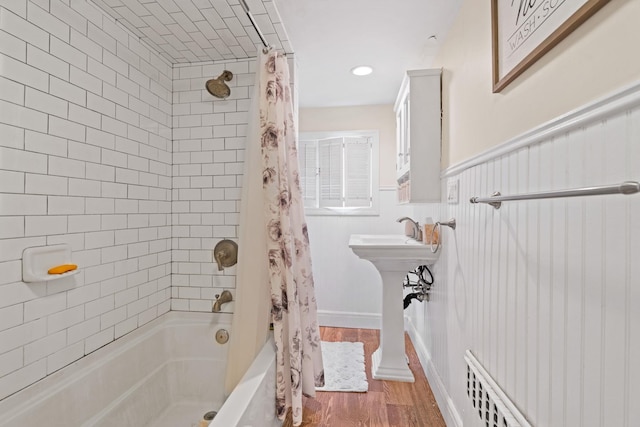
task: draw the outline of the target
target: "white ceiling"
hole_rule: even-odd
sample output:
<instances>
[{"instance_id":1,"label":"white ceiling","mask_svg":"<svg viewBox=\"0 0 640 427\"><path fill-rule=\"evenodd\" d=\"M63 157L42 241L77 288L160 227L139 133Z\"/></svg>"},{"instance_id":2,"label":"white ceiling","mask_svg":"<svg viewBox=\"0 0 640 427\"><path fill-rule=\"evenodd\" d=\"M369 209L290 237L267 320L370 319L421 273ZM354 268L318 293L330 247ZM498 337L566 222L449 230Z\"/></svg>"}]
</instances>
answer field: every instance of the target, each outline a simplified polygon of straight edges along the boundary
<instances>
[{"instance_id":1,"label":"white ceiling","mask_svg":"<svg viewBox=\"0 0 640 427\"><path fill-rule=\"evenodd\" d=\"M436 52L463 0L276 0L276 4L296 54L298 66L300 105L306 107L350 105L385 104L394 102L405 70L429 67ZM349 69L362 64L371 65L375 69L371 75L363 77L352 76Z\"/></svg>"},{"instance_id":2,"label":"white ceiling","mask_svg":"<svg viewBox=\"0 0 640 427\"><path fill-rule=\"evenodd\" d=\"M428 67L463 0L246 0L251 12L269 44L287 52L295 52L298 68L299 98L301 107L381 104L393 103L405 70ZM262 44L240 4L240 0L92 0L155 49L170 62L177 63L247 58L256 56L256 51ZM355 77L349 72L352 67L364 64L374 67L374 73L364 77Z\"/></svg>"}]
</instances>

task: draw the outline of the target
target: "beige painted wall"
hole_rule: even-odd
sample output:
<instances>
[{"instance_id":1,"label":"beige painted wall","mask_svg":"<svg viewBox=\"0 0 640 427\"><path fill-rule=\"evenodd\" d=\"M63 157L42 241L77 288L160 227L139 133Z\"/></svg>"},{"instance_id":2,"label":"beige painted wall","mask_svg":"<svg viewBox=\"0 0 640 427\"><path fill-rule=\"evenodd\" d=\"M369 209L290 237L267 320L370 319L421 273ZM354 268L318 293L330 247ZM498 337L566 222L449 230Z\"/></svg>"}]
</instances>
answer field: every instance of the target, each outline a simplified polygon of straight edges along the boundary
<instances>
[{"instance_id":1,"label":"beige painted wall","mask_svg":"<svg viewBox=\"0 0 640 427\"><path fill-rule=\"evenodd\" d=\"M396 187L395 168L396 147L395 126L395 116L393 110L393 105L369 105L365 106L314 108L300 108L299 113L299 132L358 130L379 130L380 158L380 187Z\"/></svg>"},{"instance_id":2,"label":"beige painted wall","mask_svg":"<svg viewBox=\"0 0 640 427\"><path fill-rule=\"evenodd\" d=\"M465 0L433 66L443 68L443 168L458 163L552 119L640 79L640 0L612 0L499 94L492 94L490 8L490 1Z\"/></svg>"}]
</instances>

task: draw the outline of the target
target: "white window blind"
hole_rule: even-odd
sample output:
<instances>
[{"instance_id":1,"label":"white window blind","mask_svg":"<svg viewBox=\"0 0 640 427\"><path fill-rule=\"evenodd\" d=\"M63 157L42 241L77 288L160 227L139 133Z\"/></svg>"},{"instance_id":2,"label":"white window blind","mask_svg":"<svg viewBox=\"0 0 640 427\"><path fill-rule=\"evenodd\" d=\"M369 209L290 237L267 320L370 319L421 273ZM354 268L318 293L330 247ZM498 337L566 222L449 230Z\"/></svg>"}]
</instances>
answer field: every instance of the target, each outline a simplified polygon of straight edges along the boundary
<instances>
[{"instance_id":1,"label":"white window blind","mask_svg":"<svg viewBox=\"0 0 640 427\"><path fill-rule=\"evenodd\" d=\"M344 158L343 151L343 138L331 138L318 141L319 163L319 169L320 191L318 203L318 207L343 207L343 162Z\"/></svg>"},{"instance_id":2,"label":"white window blind","mask_svg":"<svg viewBox=\"0 0 640 427\"><path fill-rule=\"evenodd\" d=\"M377 158L377 140L372 132L365 134L347 135L343 136L336 132L329 135L323 135L313 138L306 138L302 134L299 142L298 153L300 165L300 179L303 195L304 203L308 213L325 214L356 214L367 209L373 209L374 201L374 194L377 190L377 171L373 170L374 160L374 150ZM376 213L372 211L364 214Z\"/></svg>"},{"instance_id":3,"label":"white window blind","mask_svg":"<svg viewBox=\"0 0 640 427\"><path fill-rule=\"evenodd\" d=\"M300 174L300 182L302 190L302 194L305 207L315 207L318 196L317 185L318 187L318 167L317 160L318 156L317 141L301 141L298 151Z\"/></svg>"},{"instance_id":4,"label":"white window blind","mask_svg":"<svg viewBox=\"0 0 640 427\"><path fill-rule=\"evenodd\" d=\"M362 137L347 137L344 139L345 155L345 171L344 175L345 199L345 205L349 207L370 207L372 200L371 159L372 155L371 150L371 143L368 138Z\"/></svg>"}]
</instances>

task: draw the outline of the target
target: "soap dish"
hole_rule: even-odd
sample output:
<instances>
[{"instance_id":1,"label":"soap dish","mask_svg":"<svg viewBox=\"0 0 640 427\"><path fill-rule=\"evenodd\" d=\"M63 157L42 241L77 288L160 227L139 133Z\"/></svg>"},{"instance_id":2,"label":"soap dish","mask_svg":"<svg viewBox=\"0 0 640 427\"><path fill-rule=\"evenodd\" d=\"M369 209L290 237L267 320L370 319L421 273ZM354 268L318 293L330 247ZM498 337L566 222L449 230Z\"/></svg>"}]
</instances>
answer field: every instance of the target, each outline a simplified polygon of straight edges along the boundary
<instances>
[{"instance_id":1,"label":"soap dish","mask_svg":"<svg viewBox=\"0 0 640 427\"><path fill-rule=\"evenodd\" d=\"M48 270L53 267L64 264L71 264L71 250L70 245L65 244L27 248L23 251L22 262L22 274L24 282L43 282L71 276L79 273L79 268L62 274L48 274Z\"/></svg>"}]
</instances>

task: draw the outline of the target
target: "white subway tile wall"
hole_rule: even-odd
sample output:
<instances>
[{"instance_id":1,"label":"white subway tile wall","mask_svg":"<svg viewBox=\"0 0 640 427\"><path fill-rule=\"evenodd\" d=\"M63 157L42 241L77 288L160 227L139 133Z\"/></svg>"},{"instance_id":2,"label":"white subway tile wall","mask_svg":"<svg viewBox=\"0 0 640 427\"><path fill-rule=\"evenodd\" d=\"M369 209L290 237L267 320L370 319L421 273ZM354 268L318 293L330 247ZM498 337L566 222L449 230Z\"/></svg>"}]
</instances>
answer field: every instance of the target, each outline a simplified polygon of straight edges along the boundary
<instances>
[{"instance_id":1,"label":"white subway tile wall","mask_svg":"<svg viewBox=\"0 0 640 427\"><path fill-rule=\"evenodd\" d=\"M92 3L85 0L67 1L1 0L0 5L0 209L0 341L0 399L15 392L142 325L170 309L171 263L172 65L140 41ZM24 248L68 242L81 271L79 275L45 283L22 283L21 260ZM208 231L195 228L194 235L185 236L199 243L196 252L212 245L217 235L216 225L225 226L226 237L235 237L236 226L221 220ZM190 282L187 274L185 286L198 292L198 298L213 296L192 285L233 287L233 277ZM214 272L189 258L204 260L188 253L184 268L200 275Z\"/></svg>"},{"instance_id":2,"label":"white subway tile wall","mask_svg":"<svg viewBox=\"0 0 640 427\"><path fill-rule=\"evenodd\" d=\"M173 270L171 310L210 311L216 295L228 288L235 295L235 266L219 272L213 258L213 248L222 239L237 240L244 138L249 106L249 96L253 82L255 59L250 60L224 61L174 66L173 131L172 236ZM234 74L233 80L228 82L232 93L225 101L214 97L205 90L205 82L209 79L218 77L226 69ZM222 306L222 311L231 311L234 306L230 303Z\"/></svg>"},{"instance_id":3,"label":"white subway tile wall","mask_svg":"<svg viewBox=\"0 0 640 427\"><path fill-rule=\"evenodd\" d=\"M156 50L165 58L173 63L193 63L201 61L220 60L254 57L262 46L262 42L239 2L190 0L146 0L142 2L134 2L123 0L93 0L101 7ZM269 45L288 52L293 52L273 0L248 1L252 14ZM134 56L140 54L134 47L128 46ZM186 69L180 78L189 78ZM95 40L89 30L89 38Z\"/></svg>"}]
</instances>

